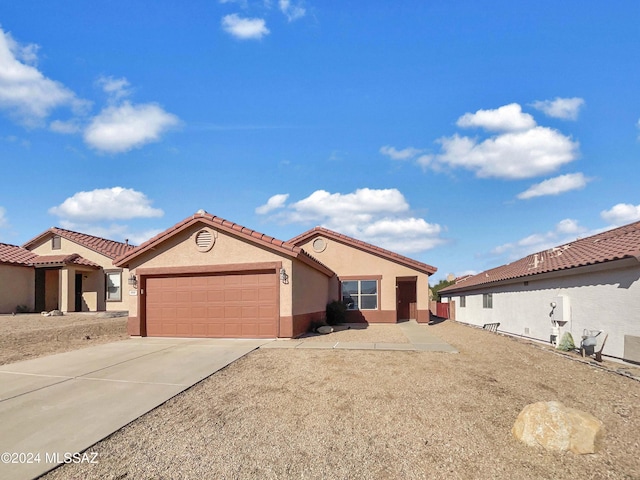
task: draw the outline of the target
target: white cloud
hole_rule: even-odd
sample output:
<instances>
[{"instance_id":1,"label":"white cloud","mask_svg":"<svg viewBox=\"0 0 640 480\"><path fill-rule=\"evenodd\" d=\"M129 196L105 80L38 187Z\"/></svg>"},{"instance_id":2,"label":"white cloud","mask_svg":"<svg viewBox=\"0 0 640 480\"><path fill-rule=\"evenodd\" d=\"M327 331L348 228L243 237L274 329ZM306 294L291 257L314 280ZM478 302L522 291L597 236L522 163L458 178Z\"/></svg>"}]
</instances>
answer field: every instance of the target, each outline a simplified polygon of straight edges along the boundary
<instances>
[{"instance_id":1,"label":"white cloud","mask_svg":"<svg viewBox=\"0 0 640 480\"><path fill-rule=\"evenodd\" d=\"M243 18L236 14L231 14L223 17L221 22L223 30L235 37L235 38L243 40L252 39L260 39L269 34L270 32L264 19L256 18Z\"/></svg>"},{"instance_id":2,"label":"white cloud","mask_svg":"<svg viewBox=\"0 0 640 480\"><path fill-rule=\"evenodd\" d=\"M573 174L567 174L545 180L537 184L532 185L529 189L517 195L517 198L522 199L527 199L541 196L552 195L558 195L570 191L584 188L590 180L581 173L575 173Z\"/></svg>"},{"instance_id":3,"label":"white cloud","mask_svg":"<svg viewBox=\"0 0 640 480\"><path fill-rule=\"evenodd\" d=\"M38 126L56 108L65 106L76 110L80 110L87 107L88 102L78 99L73 92L60 83L45 77L35 66L37 55L38 46L32 44L28 45L20 45L11 36L0 28L0 108L5 109L20 122L28 126Z\"/></svg>"},{"instance_id":4,"label":"white cloud","mask_svg":"<svg viewBox=\"0 0 640 480\"><path fill-rule=\"evenodd\" d=\"M6 210L5 208L0 206L0 228L4 228L7 225Z\"/></svg>"},{"instance_id":5,"label":"white cloud","mask_svg":"<svg viewBox=\"0 0 640 480\"><path fill-rule=\"evenodd\" d=\"M422 150L411 147L406 148L398 151L395 147L389 146L384 146L379 149L380 153L391 158L393 160L398 160L400 161L405 160L409 160L415 157L420 154Z\"/></svg>"},{"instance_id":6,"label":"white cloud","mask_svg":"<svg viewBox=\"0 0 640 480\"><path fill-rule=\"evenodd\" d=\"M576 97L570 98L561 98L557 97L553 100L535 101L530 105L544 113L548 116L568 120L576 120L580 109L585 103L584 99Z\"/></svg>"},{"instance_id":7,"label":"white cloud","mask_svg":"<svg viewBox=\"0 0 640 480\"><path fill-rule=\"evenodd\" d=\"M613 225L619 226L638 221L640 221L640 205L636 205L620 203L613 206L610 210L605 210L600 213L601 218Z\"/></svg>"},{"instance_id":8,"label":"white cloud","mask_svg":"<svg viewBox=\"0 0 640 480\"><path fill-rule=\"evenodd\" d=\"M289 22L296 20L305 16L306 12L305 8L300 5L302 4L295 5L289 0L279 0L278 5L281 11L287 18Z\"/></svg>"},{"instance_id":9,"label":"white cloud","mask_svg":"<svg viewBox=\"0 0 640 480\"><path fill-rule=\"evenodd\" d=\"M536 233L523 238L515 242L503 244L493 249L490 253L495 256L506 256L506 261L511 261L522 258L533 253L544 251L563 244L576 240L578 236L587 234L588 230L580 225L578 221L573 219L564 219L556 224L553 230L543 233Z\"/></svg>"},{"instance_id":10,"label":"white cloud","mask_svg":"<svg viewBox=\"0 0 640 480\"><path fill-rule=\"evenodd\" d=\"M256 208L255 211L256 213L261 215L266 214L274 210L284 207L287 200L290 194L276 194L269 198L266 204Z\"/></svg>"},{"instance_id":11,"label":"white cloud","mask_svg":"<svg viewBox=\"0 0 640 480\"><path fill-rule=\"evenodd\" d=\"M89 191L81 191L68 198L60 205L49 209L49 213L57 216L69 222L97 222L105 220L113 220L160 217L164 214L163 210L151 207L152 201L143 193L135 190L118 187L99 189Z\"/></svg>"},{"instance_id":12,"label":"white cloud","mask_svg":"<svg viewBox=\"0 0 640 480\"><path fill-rule=\"evenodd\" d=\"M492 110L479 110L474 113L467 113L458 119L456 124L462 128L467 128L478 127L490 131L506 131L504 132L529 130L535 127L536 123L533 117L529 114L523 113L520 105L516 103L512 103Z\"/></svg>"},{"instance_id":13,"label":"white cloud","mask_svg":"<svg viewBox=\"0 0 640 480\"><path fill-rule=\"evenodd\" d=\"M285 223L318 224L330 229L396 252L408 253L425 251L445 242L441 237L443 230L440 225L429 223L423 219L411 216L409 204L398 189L373 189L363 188L351 193L332 193L322 190L316 191L304 199L288 204L285 209L270 218Z\"/></svg>"},{"instance_id":14,"label":"white cloud","mask_svg":"<svg viewBox=\"0 0 640 480\"><path fill-rule=\"evenodd\" d=\"M119 153L128 151L134 148L139 148L148 143L158 141L161 135L171 128L179 124L179 118L163 110L159 105L152 103L134 105L126 101L119 105L113 105L105 108L94 118L84 132L84 140L92 148L110 153Z\"/></svg>"},{"instance_id":15,"label":"white cloud","mask_svg":"<svg viewBox=\"0 0 640 480\"><path fill-rule=\"evenodd\" d=\"M130 84L126 78L115 78L111 76L100 76L96 82L109 96L111 101L116 101L128 96L131 94Z\"/></svg>"},{"instance_id":16,"label":"white cloud","mask_svg":"<svg viewBox=\"0 0 640 480\"><path fill-rule=\"evenodd\" d=\"M77 119L71 119L73 120L65 121L55 120L51 122L49 127L51 131L62 134L72 134L80 132L83 129Z\"/></svg>"}]
</instances>

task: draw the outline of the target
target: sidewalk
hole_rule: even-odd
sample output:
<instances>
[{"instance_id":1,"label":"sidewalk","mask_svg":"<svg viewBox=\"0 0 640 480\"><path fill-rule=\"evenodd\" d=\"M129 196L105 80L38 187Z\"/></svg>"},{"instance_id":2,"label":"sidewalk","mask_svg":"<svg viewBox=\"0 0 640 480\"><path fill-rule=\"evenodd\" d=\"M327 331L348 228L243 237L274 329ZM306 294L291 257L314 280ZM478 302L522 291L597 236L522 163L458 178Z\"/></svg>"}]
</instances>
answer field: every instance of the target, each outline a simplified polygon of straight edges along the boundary
<instances>
[{"instance_id":1,"label":"sidewalk","mask_svg":"<svg viewBox=\"0 0 640 480\"><path fill-rule=\"evenodd\" d=\"M429 325L422 325L412 320L391 326L398 328L409 343L387 342L374 342L340 341L340 331L325 335L326 341L317 341L318 335L293 339L279 339L264 345L259 348L272 349L331 349L354 350L379 350L436 352L459 353L456 349L431 333ZM376 329L377 325L369 324L365 330ZM362 328L362 324L353 324L357 326ZM385 327L390 326L385 323Z\"/></svg>"}]
</instances>

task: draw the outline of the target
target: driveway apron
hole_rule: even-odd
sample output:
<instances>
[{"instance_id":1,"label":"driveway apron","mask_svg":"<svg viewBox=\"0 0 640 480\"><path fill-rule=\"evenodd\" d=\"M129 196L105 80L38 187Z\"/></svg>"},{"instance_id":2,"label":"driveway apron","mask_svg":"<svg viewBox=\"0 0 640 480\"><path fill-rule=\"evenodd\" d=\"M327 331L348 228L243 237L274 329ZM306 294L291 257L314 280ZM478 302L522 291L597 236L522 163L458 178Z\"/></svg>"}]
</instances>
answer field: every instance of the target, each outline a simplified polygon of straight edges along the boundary
<instances>
[{"instance_id":1,"label":"driveway apron","mask_svg":"<svg viewBox=\"0 0 640 480\"><path fill-rule=\"evenodd\" d=\"M35 478L63 462L100 461L88 452L86 456L79 453L181 392L271 340L231 339L180 339L136 338L127 340L1 366L0 373L0 478L23 479Z\"/></svg>"}]
</instances>

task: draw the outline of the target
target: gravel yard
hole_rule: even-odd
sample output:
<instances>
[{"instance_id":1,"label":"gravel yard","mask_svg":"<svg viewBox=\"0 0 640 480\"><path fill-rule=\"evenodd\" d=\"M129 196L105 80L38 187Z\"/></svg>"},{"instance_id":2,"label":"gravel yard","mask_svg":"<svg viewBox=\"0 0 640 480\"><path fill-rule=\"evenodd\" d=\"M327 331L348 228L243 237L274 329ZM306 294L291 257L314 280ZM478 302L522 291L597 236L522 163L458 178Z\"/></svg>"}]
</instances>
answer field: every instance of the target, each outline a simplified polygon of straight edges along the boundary
<instances>
[{"instance_id":1,"label":"gravel yard","mask_svg":"<svg viewBox=\"0 0 640 480\"><path fill-rule=\"evenodd\" d=\"M0 365L11 363L38 357L120 340L128 338L126 331L127 317L108 318L108 314L75 314L71 313L60 316L45 317L39 314L0 315Z\"/></svg>"},{"instance_id":2,"label":"gravel yard","mask_svg":"<svg viewBox=\"0 0 640 480\"><path fill-rule=\"evenodd\" d=\"M47 479L245 478L410 479L417 478L502 479L640 479L640 382L558 354L528 343L447 321L427 328L458 349L460 354L395 351L288 350L264 349L255 351L173 399L88 450L99 454L99 464L64 465L47 475ZM556 454L529 448L513 439L510 429L524 405L543 400L557 400L603 419L607 430L603 450L593 455Z\"/></svg>"}]
</instances>

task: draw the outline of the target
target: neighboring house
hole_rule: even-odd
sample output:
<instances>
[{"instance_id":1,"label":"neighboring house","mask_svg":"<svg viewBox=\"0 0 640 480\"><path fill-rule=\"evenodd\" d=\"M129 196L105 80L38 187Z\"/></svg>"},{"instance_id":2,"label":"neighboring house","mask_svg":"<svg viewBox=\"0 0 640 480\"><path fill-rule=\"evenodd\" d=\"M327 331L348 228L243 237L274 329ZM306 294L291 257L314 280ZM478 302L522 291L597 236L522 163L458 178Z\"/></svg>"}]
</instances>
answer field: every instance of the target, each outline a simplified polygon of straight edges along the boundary
<instances>
[{"instance_id":1,"label":"neighboring house","mask_svg":"<svg viewBox=\"0 0 640 480\"><path fill-rule=\"evenodd\" d=\"M634 362L640 362L640 222L637 222L530 255L524 258L461 280L455 284L441 290L440 295L447 298L453 305L454 317L457 321L481 326L488 323L500 323L499 330L506 333L549 342L552 334L570 332L576 344L580 344L584 330L603 331L597 338L599 349L605 336L608 335L603 355Z\"/></svg>"},{"instance_id":2,"label":"neighboring house","mask_svg":"<svg viewBox=\"0 0 640 480\"><path fill-rule=\"evenodd\" d=\"M23 266L31 267L33 276L32 286L27 290L33 292L33 303L29 304L30 309L37 311L47 311L58 309L64 312L99 311L120 311L128 309L123 297L124 282L128 277L128 270L114 267L112 260L134 248L126 243L119 242L59 228L53 227L22 245L22 249L31 253L33 257L24 261Z\"/></svg>"},{"instance_id":3,"label":"neighboring house","mask_svg":"<svg viewBox=\"0 0 640 480\"><path fill-rule=\"evenodd\" d=\"M324 317L327 303L337 297L337 281L333 271L291 243L276 239L204 212L199 211L117 259L114 264L133 273L137 281L137 290L132 290L127 297L129 314L128 332L132 335L183 337L243 337L260 338L293 337L305 332L312 321L319 321Z\"/></svg>"},{"instance_id":4,"label":"neighboring house","mask_svg":"<svg viewBox=\"0 0 640 480\"><path fill-rule=\"evenodd\" d=\"M429 321L429 276L438 271L435 267L321 227L316 227L288 241L304 249L337 273L340 283L342 300L348 305L347 319L352 322L365 321L369 323L393 323L409 319L413 319L425 323Z\"/></svg>"},{"instance_id":5,"label":"neighboring house","mask_svg":"<svg viewBox=\"0 0 640 480\"><path fill-rule=\"evenodd\" d=\"M414 318L428 322L428 277L436 268L325 229L314 229L289 241L278 240L207 213L201 210L115 260L115 265L130 271L136 280L137 289L129 292L129 330L130 335L200 337L294 337L306 332L312 322L323 320L328 302L342 298L351 305L349 321L395 322L399 319Z\"/></svg>"},{"instance_id":6,"label":"neighboring house","mask_svg":"<svg viewBox=\"0 0 640 480\"><path fill-rule=\"evenodd\" d=\"M10 313L15 312L20 307L26 307L29 311L33 310L35 302L35 269L30 262L38 255L18 246L0 243L0 313Z\"/></svg>"}]
</instances>

